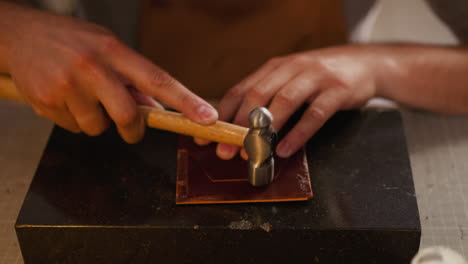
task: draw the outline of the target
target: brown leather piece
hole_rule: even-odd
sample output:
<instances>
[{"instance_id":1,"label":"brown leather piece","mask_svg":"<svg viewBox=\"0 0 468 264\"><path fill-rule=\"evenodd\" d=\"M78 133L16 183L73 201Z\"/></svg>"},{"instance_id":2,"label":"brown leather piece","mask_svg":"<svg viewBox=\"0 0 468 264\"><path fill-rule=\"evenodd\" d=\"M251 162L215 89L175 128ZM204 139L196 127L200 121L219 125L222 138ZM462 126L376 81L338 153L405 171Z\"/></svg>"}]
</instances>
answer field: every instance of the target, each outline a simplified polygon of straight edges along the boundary
<instances>
[{"instance_id":1,"label":"brown leather piece","mask_svg":"<svg viewBox=\"0 0 468 264\"><path fill-rule=\"evenodd\" d=\"M194 144L192 138L180 135L179 139L178 154L176 200L177 204L235 203L294 201L308 200L313 196L306 156L302 149L293 156L288 159L275 158L275 179L269 186L257 188L250 185L247 179L247 162L238 156L232 160L226 161L219 159L215 153L216 144L202 147Z\"/></svg>"}]
</instances>

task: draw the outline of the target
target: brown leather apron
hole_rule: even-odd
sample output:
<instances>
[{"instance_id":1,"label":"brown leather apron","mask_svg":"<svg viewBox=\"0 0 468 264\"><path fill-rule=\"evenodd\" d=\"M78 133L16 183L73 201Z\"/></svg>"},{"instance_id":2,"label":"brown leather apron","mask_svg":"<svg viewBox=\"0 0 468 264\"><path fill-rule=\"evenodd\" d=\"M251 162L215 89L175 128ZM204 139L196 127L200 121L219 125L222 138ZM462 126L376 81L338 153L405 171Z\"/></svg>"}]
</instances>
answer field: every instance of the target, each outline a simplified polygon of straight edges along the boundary
<instances>
[{"instance_id":1,"label":"brown leather apron","mask_svg":"<svg viewBox=\"0 0 468 264\"><path fill-rule=\"evenodd\" d=\"M179 80L194 92L206 98L219 98L230 88L271 58L305 50L346 43L346 31L341 4L341 0L143 0L139 44L141 52Z\"/></svg>"}]
</instances>

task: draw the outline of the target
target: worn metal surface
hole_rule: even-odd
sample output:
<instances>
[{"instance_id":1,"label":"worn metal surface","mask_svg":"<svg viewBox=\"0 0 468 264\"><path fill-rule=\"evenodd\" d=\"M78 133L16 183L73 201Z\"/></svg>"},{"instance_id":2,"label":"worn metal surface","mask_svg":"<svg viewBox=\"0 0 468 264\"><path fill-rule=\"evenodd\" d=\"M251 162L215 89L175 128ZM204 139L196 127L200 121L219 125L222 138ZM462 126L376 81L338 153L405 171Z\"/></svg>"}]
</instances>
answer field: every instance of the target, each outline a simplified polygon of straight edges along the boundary
<instances>
[{"instance_id":1,"label":"worn metal surface","mask_svg":"<svg viewBox=\"0 0 468 264\"><path fill-rule=\"evenodd\" d=\"M173 263L185 263L189 260L194 263L282 263L289 262L300 263L306 260L323 263L407 263L419 248L420 226L413 184L400 114L396 111L339 112L313 137L306 147L311 179L316 196L312 200L299 202L175 206L176 160L177 135L150 129L141 143L133 145L125 144L113 129L96 138L73 134L60 129L54 129L17 220L17 234L27 263L100 263L104 260L114 263L168 262ZM243 229L233 228L238 222L247 224Z\"/></svg>"}]
</instances>

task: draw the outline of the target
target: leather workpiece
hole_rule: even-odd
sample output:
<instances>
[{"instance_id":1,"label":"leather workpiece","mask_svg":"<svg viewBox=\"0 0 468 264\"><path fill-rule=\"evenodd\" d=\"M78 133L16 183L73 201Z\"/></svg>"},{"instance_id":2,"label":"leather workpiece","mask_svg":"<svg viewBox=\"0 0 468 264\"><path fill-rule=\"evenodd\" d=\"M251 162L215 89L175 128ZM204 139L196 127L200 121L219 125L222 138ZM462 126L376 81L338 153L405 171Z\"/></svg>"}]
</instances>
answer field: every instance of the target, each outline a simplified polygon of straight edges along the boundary
<instances>
[{"instance_id":1,"label":"leather workpiece","mask_svg":"<svg viewBox=\"0 0 468 264\"><path fill-rule=\"evenodd\" d=\"M202 147L194 144L192 138L184 136L179 137L177 165L177 177L176 204L228 203L294 201L307 200L313 196L306 156L303 148L287 160L275 156L275 179L271 184L265 187L252 187L248 181L248 162L237 156L231 160L222 160L215 155L216 144Z\"/></svg>"}]
</instances>

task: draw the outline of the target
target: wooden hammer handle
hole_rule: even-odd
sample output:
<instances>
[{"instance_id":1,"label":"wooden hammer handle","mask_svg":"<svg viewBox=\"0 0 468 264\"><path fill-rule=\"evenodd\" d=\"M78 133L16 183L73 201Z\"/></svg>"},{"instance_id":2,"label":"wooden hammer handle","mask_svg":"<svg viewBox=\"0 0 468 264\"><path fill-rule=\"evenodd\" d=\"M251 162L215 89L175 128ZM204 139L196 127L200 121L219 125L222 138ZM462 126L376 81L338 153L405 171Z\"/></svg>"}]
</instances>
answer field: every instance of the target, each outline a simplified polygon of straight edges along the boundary
<instances>
[{"instance_id":1,"label":"wooden hammer handle","mask_svg":"<svg viewBox=\"0 0 468 264\"><path fill-rule=\"evenodd\" d=\"M179 113L154 108L146 106L138 106L140 111L145 115L146 124L150 127L164 130L200 138L216 142L224 143L243 147L243 142L248 130L248 128L220 121L218 121L211 125L201 125L192 121L186 117ZM4 98L17 101L24 102L15 85L11 78L4 75L0 75L0 98Z\"/></svg>"},{"instance_id":2,"label":"wooden hammer handle","mask_svg":"<svg viewBox=\"0 0 468 264\"><path fill-rule=\"evenodd\" d=\"M0 74L0 97L21 102L25 102L24 101L22 97L19 93L12 79L7 76L3 75Z\"/></svg>"}]
</instances>

